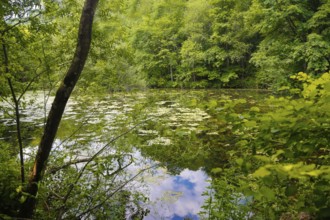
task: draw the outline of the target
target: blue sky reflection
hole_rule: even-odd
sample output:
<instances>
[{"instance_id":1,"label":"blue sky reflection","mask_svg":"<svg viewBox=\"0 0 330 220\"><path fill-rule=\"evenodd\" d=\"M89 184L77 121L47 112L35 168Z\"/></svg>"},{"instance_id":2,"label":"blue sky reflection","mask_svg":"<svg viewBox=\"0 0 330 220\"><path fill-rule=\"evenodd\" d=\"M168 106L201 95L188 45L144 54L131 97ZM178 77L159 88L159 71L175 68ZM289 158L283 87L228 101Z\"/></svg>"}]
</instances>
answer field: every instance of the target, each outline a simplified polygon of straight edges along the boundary
<instances>
[{"instance_id":1,"label":"blue sky reflection","mask_svg":"<svg viewBox=\"0 0 330 220\"><path fill-rule=\"evenodd\" d=\"M207 179L208 179L207 175L201 170L197 171L183 170L180 175L174 176L167 174L165 170L159 169L157 174L148 185L150 202L149 206L151 213L147 217L143 218L147 220L160 219L178 220L186 217L190 217L190 219L198 219L197 214L200 211L205 199L202 195L208 185Z\"/></svg>"}]
</instances>

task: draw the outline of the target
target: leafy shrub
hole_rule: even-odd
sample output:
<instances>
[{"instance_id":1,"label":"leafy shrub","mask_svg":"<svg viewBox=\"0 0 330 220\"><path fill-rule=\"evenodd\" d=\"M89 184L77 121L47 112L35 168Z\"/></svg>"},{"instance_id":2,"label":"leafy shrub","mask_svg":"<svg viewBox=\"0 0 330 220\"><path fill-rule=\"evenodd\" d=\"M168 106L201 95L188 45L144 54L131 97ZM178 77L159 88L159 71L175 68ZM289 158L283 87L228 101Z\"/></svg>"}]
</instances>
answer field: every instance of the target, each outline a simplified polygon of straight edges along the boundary
<instances>
[{"instance_id":1,"label":"leafy shrub","mask_svg":"<svg viewBox=\"0 0 330 220\"><path fill-rule=\"evenodd\" d=\"M221 193L220 189L229 187L232 193L221 198L213 196L204 209L212 209L209 213L211 218L220 215L219 208L214 204L219 204L219 200L223 201L228 200L234 205L234 210L239 210L238 214L247 207L250 207L250 212L245 212L245 218L262 219L285 219L289 216L291 220L299 218L303 215L308 218L327 219L330 215L330 188L329 184L330 178L330 162L329 158L330 128L330 76L328 72L318 78L314 78L304 73L299 73L291 77L300 84L297 88L289 88L296 98L292 95L285 97L271 97L266 100L266 107L252 106L249 111L244 113L233 122L233 117L230 123L235 125L233 133L236 137L236 148L230 152L231 159L226 169L218 171L222 173L216 176L212 184L213 190ZM235 202L232 197L241 193L246 200L244 209L239 202Z\"/></svg>"}]
</instances>

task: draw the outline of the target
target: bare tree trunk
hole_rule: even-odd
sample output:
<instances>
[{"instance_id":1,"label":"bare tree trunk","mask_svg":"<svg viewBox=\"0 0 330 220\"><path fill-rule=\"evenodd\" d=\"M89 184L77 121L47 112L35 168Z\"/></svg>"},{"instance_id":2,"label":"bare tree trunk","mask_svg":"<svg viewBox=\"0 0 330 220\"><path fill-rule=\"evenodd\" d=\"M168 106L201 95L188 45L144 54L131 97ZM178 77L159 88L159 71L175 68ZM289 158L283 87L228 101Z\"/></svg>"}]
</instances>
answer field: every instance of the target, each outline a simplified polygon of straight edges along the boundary
<instances>
[{"instance_id":1,"label":"bare tree trunk","mask_svg":"<svg viewBox=\"0 0 330 220\"><path fill-rule=\"evenodd\" d=\"M25 181L24 156L23 155L23 145L21 128L20 115L19 101L16 96L13 85L9 77L7 80L10 87L11 92L13 101L14 102L15 110L16 129L17 135L17 139L19 147L20 163L21 177L21 181L23 185Z\"/></svg>"},{"instance_id":2,"label":"bare tree trunk","mask_svg":"<svg viewBox=\"0 0 330 220\"><path fill-rule=\"evenodd\" d=\"M21 177L21 181L23 185L25 181L24 163L23 152L23 144L21 134L20 112L19 105L19 100L16 96L12 82L10 78L7 78L7 81L10 88L11 93L15 108L16 129L17 135L17 139L19 147L20 163ZM4 41L2 41L2 45L4 57L4 59L5 73L9 73L9 62L8 58L7 49L6 45Z\"/></svg>"},{"instance_id":3,"label":"bare tree trunk","mask_svg":"<svg viewBox=\"0 0 330 220\"><path fill-rule=\"evenodd\" d=\"M85 0L85 2L80 21L77 46L71 65L65 77L57 91L49 113L43 135L39 145L32 172L27 186L24 192L30 194L24 203L23 203L19 212L19 217L24 218L31 218L35 210L37 200L36 196L38 191L38 185L42 179L44 171L46 167L48 158L52 148L53 143L65 108L67 102L80 76L86 61L90 47L91 41L92 25L95 11L97 6L98 0Z\"/></svg>"}]
</instances>

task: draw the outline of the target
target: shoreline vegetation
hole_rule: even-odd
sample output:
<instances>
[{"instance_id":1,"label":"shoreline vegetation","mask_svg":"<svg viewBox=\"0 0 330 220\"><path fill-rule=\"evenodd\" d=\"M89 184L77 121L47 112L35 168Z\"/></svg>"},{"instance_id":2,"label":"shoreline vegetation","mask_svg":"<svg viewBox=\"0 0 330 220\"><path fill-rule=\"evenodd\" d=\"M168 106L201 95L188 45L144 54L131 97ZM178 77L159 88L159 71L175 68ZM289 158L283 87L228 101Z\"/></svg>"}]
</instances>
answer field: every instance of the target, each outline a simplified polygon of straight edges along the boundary
<instances>
[{"instance_id":1,"label":"shoreline vegetation","mask_svg":"<svg viewBox=\"0 0 330 220\"><path fill-rule=\"evenodd\" d=\"M0 200L0 218L55 219L89 218L106 219L111 215L115 219L126 219L128 210L135 219L149 218L148 196L131 187L130 183L138 177L128 171L135 166L137 151L146 161L158 163L171 176L179 175L184 169L195 170L202 169L210 179L209 187L202 193L206 199L201 211L192 215L199 219L329 219L330 215L330 110L330 0L320 0L103 0L96 6L98 0L21 0L13 1L5 0L0 2L0 121ZM168 201L180 200L182 193L166 193ZM145 165L137 172L158 173ZM91 154L80 157L85 151ZM94 149L106 149L96 153ZM194 184L188 181L188 185L193 188ZM48 168L56 171L47 172Z\"/></svg>"}]
</instances>

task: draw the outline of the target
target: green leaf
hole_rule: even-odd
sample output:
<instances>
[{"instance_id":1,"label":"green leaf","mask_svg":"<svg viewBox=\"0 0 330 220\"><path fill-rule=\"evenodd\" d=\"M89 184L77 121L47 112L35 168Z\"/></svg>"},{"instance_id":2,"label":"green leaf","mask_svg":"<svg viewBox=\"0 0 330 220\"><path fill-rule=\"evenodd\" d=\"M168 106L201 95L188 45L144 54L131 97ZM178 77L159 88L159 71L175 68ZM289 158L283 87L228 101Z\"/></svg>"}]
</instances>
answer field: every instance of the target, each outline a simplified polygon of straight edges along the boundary
<instances>
[{"instance_id":1,"label":"green leaf","mask_svg":"<svg viewBox=\"0 0 330 220\"><path fill-rule=\"evenodd\" d=\"M260 112L260 108L253 106L255 107L251 107L250 110L252 112Z\"/></svg>"},{"instance_id":2,"label":"green leaf","mask_svg":"<svg viewBox=\"0 0 330 220\"><path fill-rule=\"evenodd\" d=\"M275 198L275 192L273 190L269 188L264 186L265 187L261 187L260 189L260 193L261 192L263 196L269 200L274 200Z\"/></svg>"},{"instance_id":3,"label":"green leaf","mask_svg":"<svg viewBox=\"0 0 330 220\"><path fill-rule=\"evenodd\" d=\"M256 127L257 123L256 121L247 121L244 123L246 127Z\"/></svg>"},{"instance_id":4,"label":"green leaf","mask_svg":"<svg viewBox=\"0 0 330 220\"><path fill-rule=\"evenodd\" d=\"M224 170L221 168L213 168L211 171L211 173L216 174L221 172Z\"/></svg>"},{"instance_id":5,"label":"green leaf","mask_svg":"<svg viewBox=\"0 0 330 220\"><path fill-rule=\"evenodd\" d=\"M237 142L236 145L236 146L240 147L244 147L248 145L249 142L246 140L241 140Z\"/></svg>"},{"instance_id":6,"label":"green leaf","mask_svg":"<svg viewBox=\"0 0 330 220\"><path fill-rule=\"evenodd\" d=\"M269 157L261 155L255 155L254 157L259 160L264 162L269 163L271 162L271 159Z\"/></svg>"},{"instance_id":7,"label":"green leaf","mask_svg":"<svg viewBox=\"0 0 330 220\"><path fill-rule=\"evenodd\" d=\"M269 171L269 170L264 167L261 167L252 174L253 176L259 178L257 177L262 177L260 178L268 176L272 173Z\"/></svg>"},{"instance_id":8,"label":"green leaf","mask_svg":"<svg viewBox=\"0 0 330 220\"><path fill-rule=\"evenodd\" d=\"M25 202L27 198L26 196L22 195L19 200L19 201L21 204Z\"/></svg>"},{"instance_id":9,"label":"green leaf","mask_svg":"<svg viewBox=\"0 0 330 220\"><path fill-rule=\"evenodd\" d=\"M213 99L209 101L208 106L211 110L212 109L216 108L218 103L217 102L217 101Z\"/></svg>"},{"instance_id":10,"label":"green leaf","mask_svg":"<svg viewBox=\"0 0 330 220\"><path fill-rule=\"evenodd\" d=\"M243 158L238 158L237 160L236 158L236 162L239 166L243 166L242 165L244 162Z\"/></svg>"}]
</instances>

